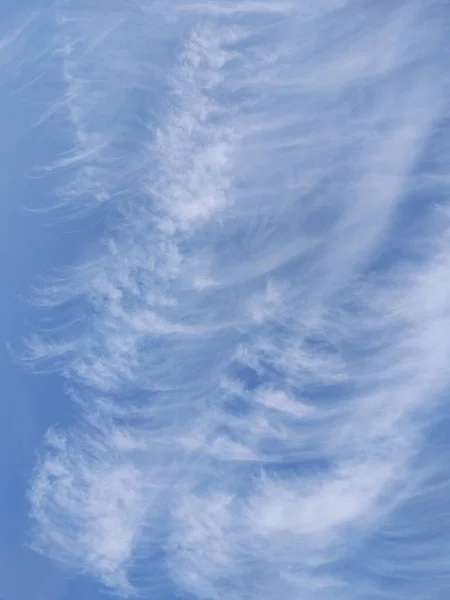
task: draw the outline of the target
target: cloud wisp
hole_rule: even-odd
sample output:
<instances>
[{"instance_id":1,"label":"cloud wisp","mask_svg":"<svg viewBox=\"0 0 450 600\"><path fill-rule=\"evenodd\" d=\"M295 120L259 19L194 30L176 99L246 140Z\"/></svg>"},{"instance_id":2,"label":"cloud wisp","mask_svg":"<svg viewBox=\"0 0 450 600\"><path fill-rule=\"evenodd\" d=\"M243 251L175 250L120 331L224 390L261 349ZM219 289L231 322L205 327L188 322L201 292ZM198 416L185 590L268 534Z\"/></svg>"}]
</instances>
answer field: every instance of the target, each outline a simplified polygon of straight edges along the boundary
<instances>
[{"instance_id":1,"label":"cloud wisp","mask_svg":"<svg viewBox=\"0 0 450 600\"><path fill-rule=\"evenodd\" d=\"M78 211L98 202L109 203L108 233L100 240L89 240L89 257L41 290L40 303L71 322L51 335L29 340L28 357L59 370L67 382L68 396L80 404L80 421L71 430L50 430L30 491L36 546L72 567L84 570L124 596L136 594L234 600L260 599L421 598L449 588L441 565L449 540L425 510L428 502L438 517L448 493L445 481L447 446L430 451L429 434L445 422L449 340L450 223L445 171L448 57L444 42L446 7L440 2L399 1L386 4L353 0L186 2L69 1L56 4L54 62L59 65L66 92L43 116L41 125L50 127L53 110L64 110L74 136L73 150L48 168L63 169L68 181L59 194Z\"/></svg>"}]
</instances>

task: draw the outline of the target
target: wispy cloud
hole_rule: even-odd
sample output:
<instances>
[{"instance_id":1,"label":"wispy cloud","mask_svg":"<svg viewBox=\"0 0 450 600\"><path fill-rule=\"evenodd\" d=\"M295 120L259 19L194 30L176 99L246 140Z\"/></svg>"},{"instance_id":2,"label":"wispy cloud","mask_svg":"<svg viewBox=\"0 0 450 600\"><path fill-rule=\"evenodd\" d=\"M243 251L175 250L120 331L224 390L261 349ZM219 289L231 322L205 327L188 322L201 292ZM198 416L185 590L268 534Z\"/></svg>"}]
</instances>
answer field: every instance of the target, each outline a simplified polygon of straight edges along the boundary
<instances>
[{"instance_id":1,"label":"wispy cloud","mask_svg":"<svg viewBox=\"0 0 450 600\"><path fill-rule=\"evenodd\" d=\"M38 16L34 13L21 15L21 18L6 18L0 26L0 69L2 69L3 81L4 86L7 75L13 75L19 73L22 67L23 56L30 34L31 26Z\"/></svg>"},{"instance_id":2,"label":"wispy cloud","mask_svg":"<svg viewBox=\"0 0 450 600\"><path fill-rule=\"evenodd\" d=\"M74 135L73 151L52 165L66 168L69 181L61 193L77 207L107 199L115 216L107 235L81 264L43 290L40 301L53 311L65 306L73 321L61 334L32 340L29 358L46 361L60 370L80 408L80 423L68 431L51 431L30 491L37 546L68 564L86 570L123 595L172 589L201 598L222 599L425 597L442 587L442 578L429 582L449 542L441 537L417 552L426 526L418 506L447 498L447 487L434 482L446 473L447 446L431 452L426 437L446 416L450 262L449 220L442 163L434 157L445 151L448 86L444 23L449 9L437 2L368 2L323 0L319 2L171 2L103 4L60 2L55 30L66 97L54 101L65 107ZM420 557L424 571L420 579L413 570ZM405 543L412 566L404 566Z\"/></svg>"}]
</instances>

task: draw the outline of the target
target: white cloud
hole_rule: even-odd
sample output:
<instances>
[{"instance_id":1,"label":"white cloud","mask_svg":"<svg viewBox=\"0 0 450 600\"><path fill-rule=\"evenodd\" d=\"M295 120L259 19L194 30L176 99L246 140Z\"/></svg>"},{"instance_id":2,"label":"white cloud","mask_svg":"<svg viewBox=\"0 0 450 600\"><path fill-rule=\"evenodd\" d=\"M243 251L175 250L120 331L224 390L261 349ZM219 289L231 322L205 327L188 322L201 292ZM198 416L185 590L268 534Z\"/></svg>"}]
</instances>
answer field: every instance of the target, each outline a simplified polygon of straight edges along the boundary
<instances>
[{"instance_id":1,"label":"white cloud","mask_svg":"<svg viewBox=\"0 0 450 600\"><path fill-rule=\"evenodd\" d=\"M430 462L442 460L423 451L430 414L438 420L443 393L448 389L449 224L445 198L429 182L430 198L417 199L417 177L443 181L439 165L423 159L443 143L434 135L447 115L442 17L446 9L437 2L399 2L391 5L325 0L315 3L233 2L115 3L111 9L81 1L58 8L57 39L66 92L62 101L74 134L74 152L58 161L70 179L62 194L78 208L102 198L117 201L115 225L88 260L44 288L41 301L49 308L73 301L78 313L68 335L34 338L29 357L55 363L79 396L83 419L72 431L51 434L30 493L37 545L56 558L83 568L120 593L163 591L175 584L180 592L213 599L356 599L393 594L380 572L369 573L370 557L382 565L377 549L387 527L399 532L398 550L390 548L392 580L401 552L405 523L414 531L416 515L408 509L425 489ZM419 582L411 575L395 582L397 597L406 597ZM430 548L429 564L445 549Z\"/></svg>"}]
</instances>

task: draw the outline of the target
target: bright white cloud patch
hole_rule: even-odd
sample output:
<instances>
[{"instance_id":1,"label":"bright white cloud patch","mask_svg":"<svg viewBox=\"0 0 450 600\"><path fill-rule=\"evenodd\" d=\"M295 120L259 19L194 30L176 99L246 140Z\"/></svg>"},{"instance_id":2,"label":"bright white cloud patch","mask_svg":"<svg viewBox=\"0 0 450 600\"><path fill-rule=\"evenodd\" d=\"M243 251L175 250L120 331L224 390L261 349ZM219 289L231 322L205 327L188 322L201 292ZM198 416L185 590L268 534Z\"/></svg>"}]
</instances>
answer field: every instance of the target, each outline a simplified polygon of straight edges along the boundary
<instances>
[{"instance_id":1,"label":"bright white cloud patch","mask_svg":"<svg viewBox=\"0 0 450 600\"><path fill-rule=\"evenodd\" d=\"M429 440L446 419L450 345L450 228L446 166L449 58L444 34L450 11L443 2L338 0L302 1L134 2L69 0L55 4L53 63L59 70L64 92L42 116L42 127L51 127L53 114L63 111L73 135L73 150L47 167L66 176L60 200L76 212L100 201L111 205L105 238L89 242L89 257L42 291L41 302L53 311L68 311L71 321L61 334L30 340L29 357L59 368L82 411L79 424L68 431L51 431L30 491L37 546L70 565L84 569L124 596L137 592L165 599L171 592L214 600L432 598L450 585L442 564L448 556L449 531L437 528L450 492L444 484L449 450L443 441L437 450Z\"/></svg>"}]
</instances>

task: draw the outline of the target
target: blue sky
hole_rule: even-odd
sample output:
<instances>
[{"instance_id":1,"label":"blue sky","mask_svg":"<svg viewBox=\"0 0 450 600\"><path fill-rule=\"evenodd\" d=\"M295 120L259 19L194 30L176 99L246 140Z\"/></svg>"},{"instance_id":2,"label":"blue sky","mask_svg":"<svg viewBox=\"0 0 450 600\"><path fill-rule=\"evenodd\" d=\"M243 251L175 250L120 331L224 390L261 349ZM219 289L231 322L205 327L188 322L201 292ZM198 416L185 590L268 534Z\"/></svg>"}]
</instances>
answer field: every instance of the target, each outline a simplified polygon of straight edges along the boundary
<instances>
[{"instance_id":1,"label":"blue sky","mask_svg":"<svg viewBox=\"0 0 450 600\"><path fill-rule=\"evenodd\" d=\"M49 0L5 5L0 9L1 241L1 370L4 394L0 405L0 596L4 600L124 597L229 600L355 600L447 598L450 588L448 396L450 343L450 210L448 198L449 8L445 1L275 0Z\"/></svg>"}]
</instances>

